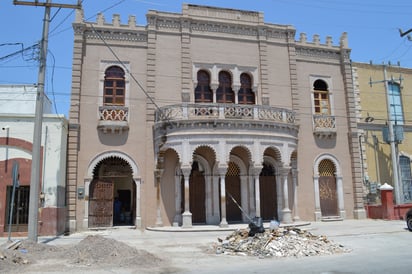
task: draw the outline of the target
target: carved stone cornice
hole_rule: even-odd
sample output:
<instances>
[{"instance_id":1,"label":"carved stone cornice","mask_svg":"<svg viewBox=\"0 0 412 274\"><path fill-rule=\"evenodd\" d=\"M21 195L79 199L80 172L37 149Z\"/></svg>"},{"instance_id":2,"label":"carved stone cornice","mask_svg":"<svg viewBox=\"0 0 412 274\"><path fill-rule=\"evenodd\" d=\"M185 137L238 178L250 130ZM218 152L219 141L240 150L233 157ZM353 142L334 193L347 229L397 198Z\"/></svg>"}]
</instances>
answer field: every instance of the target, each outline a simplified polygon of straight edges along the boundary
<instances>
[{"instance_id":1,"label":"carved stone cornice","mask_svg":"<svg viewBox=\"0 0 412 274\"><path fill-rule=\"evenodd\" d=\"M83 35L84 32L86 28L85 24L73 23L74 36L75 35Z\"/></svg>"},{"instance_id":2,"label":"carved stone cornice","mask_svg":"<svg viewBox=\"0 0 412 274\"><path fill-rule=\"evenodd\" d=\"M341 55L341 51L337 49L331 49L316 47L302 47L296 46L296 53L297 59L302 58L300 57L307 58L317 58L340 61Z\"/></svg>"},{"instance_id":3,"label":"carved stone cornice","mask_svg":"<svg viewBox=\"0 0 412 274\"><path fill-rule=\"evenodd\" d=\"M106 29L98 28L100 29L95 29L95 31L89 30L84 31L86 39L99 40L102 38L105 40L112 41L139 42L147 42L147 38L148 36L146 31L137 31L117 29Z\"/></svg>"},{"instance_id":4,"label":"carved stone cornice","mask_svg":"<svg viewBox=\"0 0 412 274\"><path fill-rule=\"evenodd\" d=\"M161 31L171 31L178 32L184 29L186 31L199 34L202 33L215 33L228 34L240 36L273 38L286 40L289 36L294 36L295 30L284 26L270 25L256 25L255 23L245 24L217 21L207 21L195 18L185 18L170 16L171 17L165 16L151 15L147 17L148 25L152 28Z\"/></svg>"}]
</instances>

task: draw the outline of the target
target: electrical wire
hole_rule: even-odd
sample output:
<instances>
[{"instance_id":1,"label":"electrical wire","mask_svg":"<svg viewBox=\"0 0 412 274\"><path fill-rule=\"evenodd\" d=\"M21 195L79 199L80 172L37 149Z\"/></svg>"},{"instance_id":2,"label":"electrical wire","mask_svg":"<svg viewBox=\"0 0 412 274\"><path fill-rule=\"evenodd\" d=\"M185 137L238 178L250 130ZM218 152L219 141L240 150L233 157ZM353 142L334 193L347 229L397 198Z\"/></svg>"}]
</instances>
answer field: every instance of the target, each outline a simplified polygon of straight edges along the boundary
<instances>
[{"instance_id":1,"label":"electrical wire","mask_svg":"<svg viewBox=\"0 0 412 274\"><path fill-rule=\"evenodd\" d=\"M54 80L55 64L55 58L53 54L49 49L48 52L52 57L53 63L52 67L51 82L51 91L53 99L53 104L55 112L55 114L58 114L56 102L55 98L54 87Z\"/></svg>"}]
</instances>

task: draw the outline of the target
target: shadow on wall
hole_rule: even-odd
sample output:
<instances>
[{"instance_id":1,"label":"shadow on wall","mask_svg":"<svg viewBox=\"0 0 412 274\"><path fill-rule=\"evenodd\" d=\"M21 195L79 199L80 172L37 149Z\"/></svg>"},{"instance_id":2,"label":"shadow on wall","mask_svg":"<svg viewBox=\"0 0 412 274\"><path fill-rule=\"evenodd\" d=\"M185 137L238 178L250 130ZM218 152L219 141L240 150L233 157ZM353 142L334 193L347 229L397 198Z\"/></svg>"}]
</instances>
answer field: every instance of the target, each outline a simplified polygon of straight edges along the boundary
<instances>
[{"instance_id":1,"label":"shadow on wall","mask_svg":"<svg viewBox=\"0 0 412 274\"><path fill-rule=\"evenodd\" d=\"M325 149L331 149L336 147L337 140L338 136L331 138L319 138L314 136L317 147Z\"/></svg>"},{"instance_id":2,"label":"shadow on wall","mask_svg":"<svg viewBox=\"0 0 412 274\"><path fill-rule=\"evenodd\" d=\"M124 145L127 141L129 133L127 130L127 132L117 133L104 133L100 131L98 131L98 134L100 142L105 145L112 146L119 146Z\"/></svg>"}]
</instances>

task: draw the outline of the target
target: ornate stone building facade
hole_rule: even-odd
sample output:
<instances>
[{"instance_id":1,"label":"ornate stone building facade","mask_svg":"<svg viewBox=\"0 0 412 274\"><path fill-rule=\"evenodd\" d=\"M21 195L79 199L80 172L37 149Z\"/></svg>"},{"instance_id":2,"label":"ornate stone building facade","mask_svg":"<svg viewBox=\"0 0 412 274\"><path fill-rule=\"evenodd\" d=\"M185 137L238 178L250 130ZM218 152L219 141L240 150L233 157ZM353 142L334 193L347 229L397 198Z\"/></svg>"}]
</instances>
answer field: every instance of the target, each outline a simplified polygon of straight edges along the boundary
<instances>
[{"instance_id":1,"label":"ornate stone building facade","mask_svg":"<svg viewBox=\"0 0 412 274\"><path fill-rule=\"evenodd\" d=\"M300 219L311 220L353 218L364 218L359 142L355 112L356 108L346 33L336 47L329 36L323 45L316 34L310 43L304 33L295 41L295 29L289 25L278 25L264 22L264 13L184 4L181 13L148 11L146 26L137 26L135 17L130 16L127 24L122 24L119 15L114 15L110 24L100 15L95 22L85 22L81 11L77 14L75 24L71 110L70 114L68 162L68 224L71 231L96 227L128 224L143 227L154 225L192 227L198 223L225 226L231 223L244 222L255 216L268 220L277 219L286 224ZM121 205L119 212L113 205L118 199Z\"/></svg>"}]
</instances>

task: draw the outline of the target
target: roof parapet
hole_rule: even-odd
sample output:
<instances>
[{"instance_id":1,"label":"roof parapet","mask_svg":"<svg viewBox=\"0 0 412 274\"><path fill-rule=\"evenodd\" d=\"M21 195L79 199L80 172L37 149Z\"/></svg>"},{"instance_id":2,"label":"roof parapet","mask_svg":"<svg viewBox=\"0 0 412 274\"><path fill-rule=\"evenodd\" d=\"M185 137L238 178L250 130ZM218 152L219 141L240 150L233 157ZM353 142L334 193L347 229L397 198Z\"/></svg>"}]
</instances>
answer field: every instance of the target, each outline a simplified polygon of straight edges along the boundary
<instances>
[{"instance_id":1,"label":"roof parapet","mask_svg":"<svg viewBox=\"0 0 412 274\"><path fill-rule=\"evenodd\" d=\"M333 42L333 40L331 36L326 36L325 43L321 45L320 36L321 35L315 34L313 35L312 42L307 41L307 37L306 33L300 33L300 36L298 41L297 42L303 45L312 45L319 46L334 47ZM341 48L348 49L347 33L345 32L341 35L340 40L340 44L335 46L338 47L338 46Z\"/></svg>"}]
</instances>

